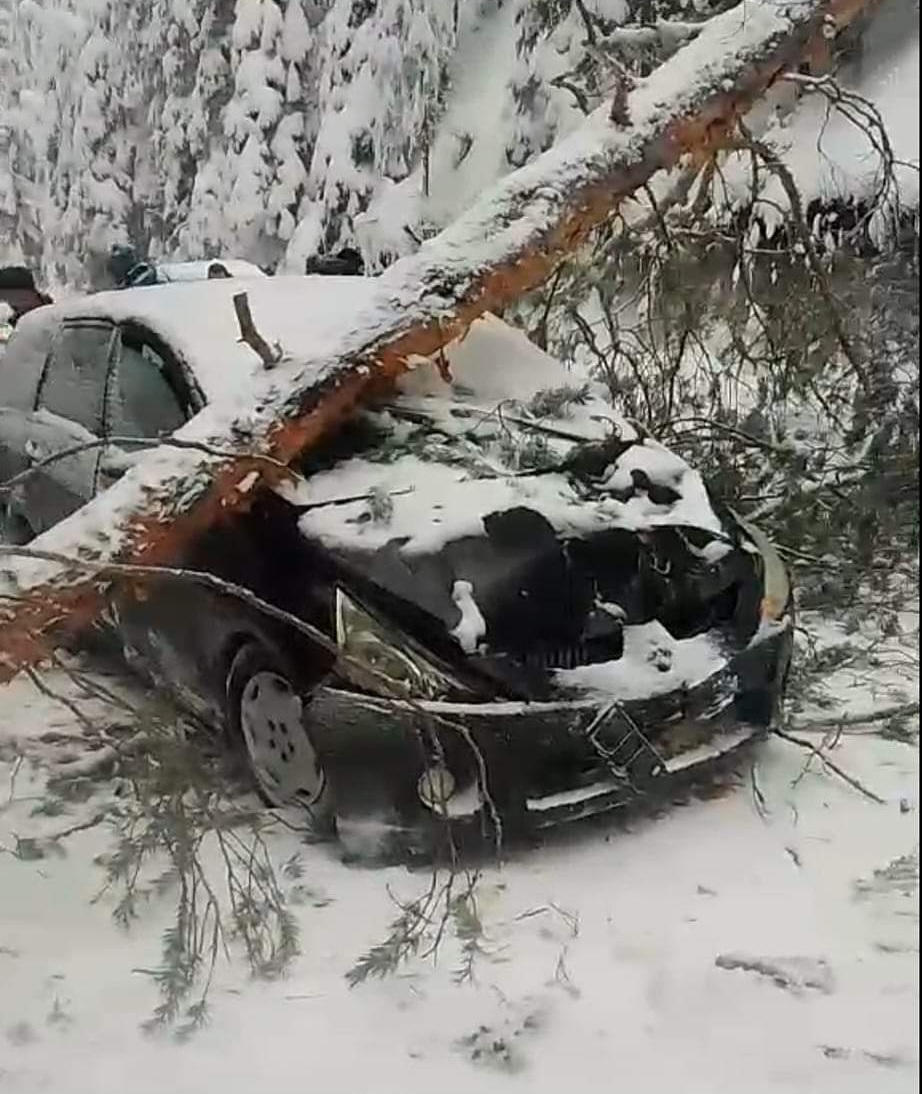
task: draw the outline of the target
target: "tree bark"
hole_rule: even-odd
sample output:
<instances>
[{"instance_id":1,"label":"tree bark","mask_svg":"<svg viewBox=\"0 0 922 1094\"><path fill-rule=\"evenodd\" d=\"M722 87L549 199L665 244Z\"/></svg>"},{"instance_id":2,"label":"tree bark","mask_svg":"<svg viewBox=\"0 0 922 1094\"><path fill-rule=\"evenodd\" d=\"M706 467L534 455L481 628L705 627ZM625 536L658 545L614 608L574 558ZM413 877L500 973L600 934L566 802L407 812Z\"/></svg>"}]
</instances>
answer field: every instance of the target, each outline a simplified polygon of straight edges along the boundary
<instances>
[{"instance_id":1,"label":"tree bark","mask_svg":"<svg viewBox=\"0 0 922 1094\"><path fill-rule=\"evenodd\" d=\"M788 8L774 0L744 0L736 7L706 22L697 36L633 89L627 101L632 125L620 129L609 121L610 104L591 114L577 132L532 163L507 176L455 224L379 277L377 301L344 330L340 346L311 360L277 366L254 392L252 411L231 416L219 406L209 407L177 435L190 447L150 453L108 491L35 541L35 548L94 564L93 572L44 560L6 556L0 587L0 680L8 679L24 666L42 660L59 631L77 629L92 619L104 601L105 563L166 564L202 531L284 475L284 466L337 427L372 390L395 379L415 357L430 356L464 333L478 315L497 310L538 285L628 197L658 170L672 167L687 155L706 158L728 144L737 120L782 73L797 66L832 29L841 30L877 0L795 0Z\"/></svg>"}]
</instances>

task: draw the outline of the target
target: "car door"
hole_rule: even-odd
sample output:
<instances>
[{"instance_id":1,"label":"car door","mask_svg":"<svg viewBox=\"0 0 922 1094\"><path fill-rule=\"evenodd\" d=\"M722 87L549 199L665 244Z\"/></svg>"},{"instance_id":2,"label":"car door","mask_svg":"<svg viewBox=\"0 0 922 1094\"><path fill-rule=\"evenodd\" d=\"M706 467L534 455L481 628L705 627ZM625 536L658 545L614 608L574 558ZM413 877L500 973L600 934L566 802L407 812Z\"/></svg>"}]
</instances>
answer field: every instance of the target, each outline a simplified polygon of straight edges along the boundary
<instances>
[{"instance_id":1,"label":"car door","mask_svg":"<svg viewBox=\"0 0 922 1094\"><path fill-rule=\"evenodd\" d=\"M52 334L30 406L5 406L2 411L2 439L4 475L21 475L20 481L4 499L8 516L29 529L29 534L40 534L74 512L94 496L101 454L100 434L105 384L116 341L116 327L106 319L64 319Z\"/></svg>"},{"instance_id":2,"label":"car door","mask_svg":"<svg viewBox=\"0 0 922 1094\"><path fill-rule=\"evenodd\" d=\"M195 409L195 401L184 380L184 375L175 357L164 343L151 332L136 324L122 324L118 329L108 377L106 381L103 414L103 432L106 442L100 461L97 489L103 489L116 480L152 446L134 442L155 441L169 436L186 422Z\"/></svg>"},{"instance_id":3,"label":"car door","mask_svg":"<svg viewBox=\"0 0 922 1094\"><path fill-rule=\"evenodd\" d=\"M106 444L103 448L96 483L97 492L107 489L154 446L134 442L166 440L197 410L197 398L187 383L177 357L163 341L147 329L133 322L118 327L115 350L106 384L102 431ZM212 712L203 700L198 658L204 632L214 628L209 593L193 584L149 578L118 595L109 607L109 622L116 627L126 656L185 702L187 706L206 715Z\"/></svg>"},{"instance_id":4,"label":"car door","mask_svg":"<svg viewBox=\"0 0 922 1094\"><path fill-rule=\"evenodd\" d=\"M270 643L279 629L234 597L224 596L197 582L151 577L122 589L110 609L126 655L191 709L213 722L223 715L224 656L235 642L248 635ZM135 324L120 327L113 367L106 386L103 432L107 441L97 481L97 489L104 490L149 448L130 445L131 440L162 438L172 432L197 410L201 402L180 364L179 357L151 333ZM253 589L258 595L267 595L267 588L284 584L286 551L278 539L282 530L278 522L265 518L259 505L252 514L238 515L208 530L189 544L171 564L193 571L203 571ZM289 516L291 535L299 544L293 511Z\"/></svg>"}]
</instances>

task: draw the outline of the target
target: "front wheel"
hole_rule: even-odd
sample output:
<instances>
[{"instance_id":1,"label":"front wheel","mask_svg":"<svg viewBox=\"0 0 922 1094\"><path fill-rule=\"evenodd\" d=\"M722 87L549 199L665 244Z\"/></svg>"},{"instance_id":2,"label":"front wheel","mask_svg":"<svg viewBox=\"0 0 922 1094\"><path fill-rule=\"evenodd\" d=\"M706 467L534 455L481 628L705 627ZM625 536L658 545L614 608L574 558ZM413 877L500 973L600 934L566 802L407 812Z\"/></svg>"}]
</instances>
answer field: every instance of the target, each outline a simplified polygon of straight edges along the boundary
<instances>
[{"instance_id":1,"label":"front wheel","mask_svg":"<svg viewBox=\"0 0 922 1094\"><path fill-rule=\"evenodd\" d=\"M307 812L315 829L330 830L333 820L332 793L321 762L310 736L306 721L307 701L280 660L257 644L246 644L234 657L228 673L226 685L227 722L236 742L242 747L250 772L263 799L273 807L299 806Z\"/></svg>"}]
</instances>

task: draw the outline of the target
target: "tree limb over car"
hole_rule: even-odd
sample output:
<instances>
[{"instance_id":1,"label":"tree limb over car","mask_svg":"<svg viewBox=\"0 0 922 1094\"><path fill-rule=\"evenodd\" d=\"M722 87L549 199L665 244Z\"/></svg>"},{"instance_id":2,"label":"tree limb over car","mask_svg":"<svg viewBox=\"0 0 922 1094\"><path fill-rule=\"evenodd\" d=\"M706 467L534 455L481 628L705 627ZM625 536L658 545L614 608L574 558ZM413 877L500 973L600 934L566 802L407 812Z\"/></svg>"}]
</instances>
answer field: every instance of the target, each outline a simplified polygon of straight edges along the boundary
<instances>
[{"instance_id":1,"label":"tree limb over car","mask_svg":"<svg viewBox=\"0 0 922 1094\"><path fill-rule=\"evenodd\" d=\"M218 405L205 409L178 434L204 447L171 452L169 459L149 455L104 494L34 542L36 549L77 560L154 566L165 562L229 511L246 504L256 488L282 477L265 457L284 465L336 428L370 392L393 380L419 357L428 357L464 333L478 316L501 308L538 284L628 197L658 171L672 167L687 155L704 161L729 143L738 119L767 88L810 53L817 41L843 28L873 5L874 0L803 0L785 7L770 0L746 0L706 23L699 33L629 94L630 127L612 126L608 104L591 114L576 134L509 176L447 230L379 277L376 301L343 327L341 339L322 345L312 359L279 366L258 381L245 414ZM0 628L0 681L45 657L52 634L79 629L96 615L108 584L78 568L36 559L20 559L6 565ZM203 448L218 449L227 456L209 455Z\"/></svg>"}]
</instances>

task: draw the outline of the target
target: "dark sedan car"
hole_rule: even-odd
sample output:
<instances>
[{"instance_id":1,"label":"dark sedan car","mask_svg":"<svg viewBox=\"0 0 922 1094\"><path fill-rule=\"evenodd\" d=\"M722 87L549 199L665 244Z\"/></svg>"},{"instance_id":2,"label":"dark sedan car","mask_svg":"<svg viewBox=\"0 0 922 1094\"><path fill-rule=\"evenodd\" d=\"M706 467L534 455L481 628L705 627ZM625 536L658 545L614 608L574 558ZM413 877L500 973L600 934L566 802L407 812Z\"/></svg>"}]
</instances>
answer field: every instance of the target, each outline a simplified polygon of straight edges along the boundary
<instances>
[{"instance_id":1,"label":"dark sedan car","mask_svg":"<svg viewBox=\"0 0 922 1094\"><path fill-rule=\"evenodd\" d=\"M541 827L612 808L760 733L775 715L791 652L790 591L784 567L765 536L728 512L717 513L697 472L616 414L592 383L576 383L564 367L503 322L488 315L435 363L420 359L403 380L302 460L293 478L203 535L178 563L241 585L323 632L322 644L231 594L195 583L158 578L138 594L119 593L110 614L127 657L239 745L265 798L275 806L302 804L318 822L334 821L343 840L368 851L432 826ZM35 468L2 498L3 535L22 544L71 513L140 458L131 440L171 435L208 402L237 398L260 363L236 338L231 297L245 288L262 331L285 346L321 344L333 313L369 300L368 282L358 278L306 277L175 285L100 294L37 310L22 319L0 365L0 481Z\"/></svg>"}]
</instances>

